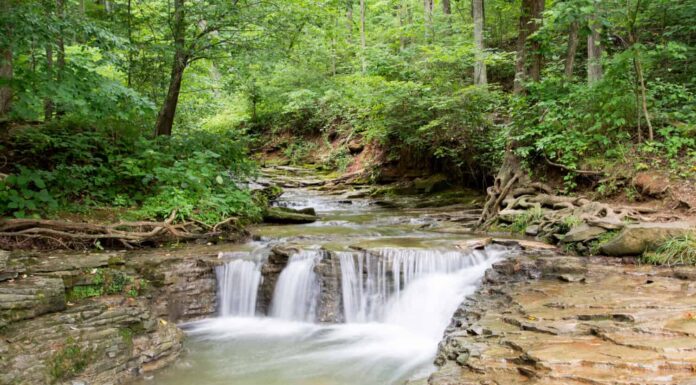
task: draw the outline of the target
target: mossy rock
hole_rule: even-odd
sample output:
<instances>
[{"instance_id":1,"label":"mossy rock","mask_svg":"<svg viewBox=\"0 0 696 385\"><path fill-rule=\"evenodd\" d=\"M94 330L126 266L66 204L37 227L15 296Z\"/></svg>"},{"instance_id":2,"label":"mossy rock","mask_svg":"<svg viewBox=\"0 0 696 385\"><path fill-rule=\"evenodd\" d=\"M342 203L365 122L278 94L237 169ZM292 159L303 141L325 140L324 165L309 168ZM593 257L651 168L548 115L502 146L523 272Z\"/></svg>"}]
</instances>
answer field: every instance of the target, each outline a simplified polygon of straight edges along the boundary
<instances>
[{"instance_id":1,"label":"mossy rock","mask_svg":"<svg viewBox=\"0 0 696 385\"><path fill-rule=\"evenodd\" d=\"M318 219L316 215L312 215L310 211L306 209L303 211L279 207L269 207L263 215L263 221L267 223L284 224L297 224L310 223L314 222Z\"/></svg>"}]
</instances>

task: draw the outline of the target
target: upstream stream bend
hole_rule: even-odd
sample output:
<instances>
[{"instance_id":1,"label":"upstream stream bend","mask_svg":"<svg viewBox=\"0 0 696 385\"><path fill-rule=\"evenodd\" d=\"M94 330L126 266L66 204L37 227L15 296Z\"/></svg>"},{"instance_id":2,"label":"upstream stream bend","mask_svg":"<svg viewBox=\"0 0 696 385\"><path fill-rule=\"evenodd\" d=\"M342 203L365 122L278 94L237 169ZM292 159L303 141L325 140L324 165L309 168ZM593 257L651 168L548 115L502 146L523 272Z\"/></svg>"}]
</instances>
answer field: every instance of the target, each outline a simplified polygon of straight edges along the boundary
<instances>
[{"instance_id":1,"label":"upstream stream bend","mask_svg":"<svg viewBox=\"0 0 696 385\"><path fill-rule=\"evenodd\" d=\"M456 205L437 209L411 208L418 198L405 199L397 204L370 201L362 191L322 192L310 187L287 188L277 204L294 208L314 207L320 220L311 224L274 226L266 225L253 229L255 241L233 246L219 256L226 262L217 268L219 316L183 325L188 335L186 354L174 365L141 383L163 385L392 385L425 378L430 372L439 341L453 314L466 295L473 293L486 269L510 252L505 247L492 245L478 251L461 247L466 235L437 231L443 218L465 224L478 214L470 205ZM304 177L304 185L314 184L301 170L267 170L266 179L283 180L287 186ZM270 288L268 260L276 260L284 252L286 259Z\"/></svg>"}]
</instances>

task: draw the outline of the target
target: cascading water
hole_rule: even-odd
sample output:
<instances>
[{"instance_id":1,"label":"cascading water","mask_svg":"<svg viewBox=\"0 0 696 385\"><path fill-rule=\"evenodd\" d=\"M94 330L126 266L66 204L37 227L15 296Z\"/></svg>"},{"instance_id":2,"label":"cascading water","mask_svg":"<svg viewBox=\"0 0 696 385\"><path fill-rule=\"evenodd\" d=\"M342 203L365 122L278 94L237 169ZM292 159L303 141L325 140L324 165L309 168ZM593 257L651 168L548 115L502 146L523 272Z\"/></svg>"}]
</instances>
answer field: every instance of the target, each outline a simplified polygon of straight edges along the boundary
<instances>
[{"instance_id":1,"label":"cascading water","mask_svg":"<svg viewBox=\"0 0 696 385\"><path fill-rule=\"evenodd\" d=\"M317 298L319 291L319 287L314 268L317 261L321 256L320 251L312 250L306 250L292 256L289 261L287 266L283 270L276 285L271 305L271 315L274 317L287 320L312 322L315 318L315 314Z\"/></svg>"},{"instance_id":2,"label":"cascading water","mask_svg":"<svg viewBox=\"0 0 696 385\"><path fill-rule=\"evenodd\" d=\"M226 256L236 259L217 268L221 317L198 321L187 325L189 353L180 365L141 385L213 385L234 383L240 385L402 385L406 380L428 376L443 332L461 301L475 290L486 269L509 250L495 245L478 251L457 250L454 244L462 237L426 231L422 224L430 220L417 212L363 205L334 195L302 189L289 189L279 204L294 207L314 206L323 218L314 224L279 227L266 226L263 242L266 254L244 251L238 255ZM260 277L261 261L267 257L270 242L279 241L304 250L290 257L275 284L268 317L253 317ZM326 310L344 312L345 324L321 324L314 322L318 313ZM362 250L333 252L338 264L322 248L333 250L351 250L351 246L360 246ZM340 287L336 288L334 274L340 270ZM321 260L320 274L314 272Z\"/></svg>"},{"instance_id":3,"label":"cascading water","mask_svg":"<svg viewBox=\"0 0 696 385\"><path fill-rule=\"evenodd\" d=\"M343 311L347 322L382 322L407 318L403 311L406 307L417 313L425 313L425 307L437 306L440 301L444 304L444 308L450 308L448 298L452 297L456 298L459 293L456 289L459 283L465 284L480 278L478 266L488 266L490 260L496 259L503 248L490 247L486 250L462 251L448 251L423 249L387 248L377 250L339 253L341 268ZM413 284L418 284L419 290L405 291ZM437 293L437 287L442 287L445 293ZM410 306L404 306L403 302L409 302Z\"/></svg>"},{"instance_id":4,"label":"cascading water","mask_svg":"<svg viewBox=\"0 0 696 385\"><path fill-rule=\"evenodd\" d=\"M237 259L216 267L216 273L218 285L219 311L221 316L242 316L249 317L255 315L257 296L258 290L261 280L261 274L258 263L249 260Z\"/></svg>"}]
</instances>

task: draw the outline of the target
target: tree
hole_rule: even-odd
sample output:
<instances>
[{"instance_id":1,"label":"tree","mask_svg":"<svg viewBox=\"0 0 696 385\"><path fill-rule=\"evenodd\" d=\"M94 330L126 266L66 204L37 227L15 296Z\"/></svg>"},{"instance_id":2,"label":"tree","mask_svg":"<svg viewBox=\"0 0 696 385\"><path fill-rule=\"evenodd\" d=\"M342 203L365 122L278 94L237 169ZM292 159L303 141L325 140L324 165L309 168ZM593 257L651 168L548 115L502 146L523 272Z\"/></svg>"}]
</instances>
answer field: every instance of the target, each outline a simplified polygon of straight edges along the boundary
<instances>
[{"instance_id":1,"label":"tree","mask_svg":"<svg viewBox=\"0 0 696 385\"><path fill-rule=\"evenodd\" d=\"M365 0L360 0L360 28L361 50L361 64L362 74L366 73L366 36L365 27L366 7Z\"/></svg>"},{"instance_id":2,"label":"tree","mask_svg":"<svg viewBox=\"0 0 696 385\"><path fill-rule=\"evenodd\" d=\"M543 60L543 56L540 50L540 44L538 40L533 40L529 47L532 52L532 63L528 65L528 40L534 33L538 31L542 23L542 18L545 2L544 0L522 0L519 22L519 27L517 41L517 51L515 65L514 93L522 93L526 79L530 77L535 81L539 81Z\"/></svg>"},{"instance_id":3,"label":"tree","mask_svg":"<svg viewBox=\"0 0 696 385\"><path fill-rule=\"evenodd\" d=\"M587 43L588 57L587 65L588 83L591 84L601 80L603 72L601 60L602 52L600 29L599 23L597 15L597 10L591 16L589 22L590 33L588 34Z\"/></svg>"},{"instance_id":4,"label":"tree","mask_svg":"<svg viewBox=\"0 0 696 385\"><path fill-rule=\"evenodd\" d=\"M477 85L483 85L487 84L487 78L485 58L484 31L484 0L472 0L472 4L474 27L474 40L476 51L476 59L474 67L474 83Z\"/></svg>"},{"instance_id":5,"label":"tree","mask_svg":"<svg viewBox=\"0 0 696 385\"><path fill-rule=\"evenodd\" d=\"M155 134L167 136L171 134L184 75L186 69L195 61L218 55L229 56L232 48L247 43L247 39L254 39L254 33L257 18L270 17L271 9L265 9L257 4L248 4L243 0L236 0L232 2L221 0L211 0L203 2L196 2L189 0L174 0L174 6L170 24L174 48L167 94L160 109L155 127Z\"/></svg>"}]
</instances>

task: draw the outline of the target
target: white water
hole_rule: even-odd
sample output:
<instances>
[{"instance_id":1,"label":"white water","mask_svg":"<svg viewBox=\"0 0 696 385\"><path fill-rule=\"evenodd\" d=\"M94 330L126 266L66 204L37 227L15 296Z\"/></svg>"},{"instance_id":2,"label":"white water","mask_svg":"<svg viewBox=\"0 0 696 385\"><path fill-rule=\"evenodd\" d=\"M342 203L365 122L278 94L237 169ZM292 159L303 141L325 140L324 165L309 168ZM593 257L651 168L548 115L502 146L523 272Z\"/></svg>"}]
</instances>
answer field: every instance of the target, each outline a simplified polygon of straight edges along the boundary
<instances>
[{"instance_id":1,"label":"white water","mask_svg":"<svg viewBox=\"0 0 696 385\"><path fill-rule=\"evenodd\" d=\"M319 291L319 287L317 279L313 269L316 263L321 256L321 252L314 250L305 250L291 257L287 265L281 273L275 288L271 306L271 316L285 320L313 322L315 318L316 304Z\"/></svg>"},{"instance_id":2,"label":"white water","mask_svg":"<svg viewBox=\"0 0 696 385\"><path fill-rule=\"evenodd\" d=\"M299 189L289 191L280 204L296 207L313 206L320 212L332 212L331 222L285 227L288 232L270 232L283 242L303 240L304 251L292 256L276 283L268 317L254 317L254 307L260 280L259 271L262 252L255 256L231 256L240 259L218 268L221 317L187 324L187 354L171 368L142 385L401 385L408 379L425 377L430 373L439 342L453 314L466 295L473 293L486 269L507 252L503 247L491 246L482 251L464 252L453 248L451 236L403 229L403 212L376 209L378 215L356 216L356 210L371 210L368 206L339 203L339 198ZM319 283L314 268L324 252L314 248L328 244L345 244L367 247L370 251L337 252L341 269L341 298L346 324L319 324L314 322L319 298ZM333 231L331 226L343 228L380 229L371 237L398 236L385 243L360 234ZM374 243L399 246L388 248L369 248ZM318 241L305 239L314 233L321 235ZM415 215L410 222L418 224L424 219ZM424 246L422 241L437 241L435 246ZM317 233L315 227L327 229Z\"/></svg>"},{"instance_id":3,"label":"white water","mask_svg":"<svg viewBox=\"0 0 696 385\"><path fill-rule=\"evenodd\" d=\"M476 266L487 266L486 261L497 257L496 250L466 252L419 249L387 248L373 251L347 252L339 253L341 265L343 306L346 322L378 322L385 321L388 312L397 305L402 295L402 291L413 282L428 275L436 275L436 279L432 280L432 285L436 286L443 282L450 280L466 282L468 277L460 277L465 269L470 268L473 275L478 278ZM442 301L442 296L424 296L429 305ZM457 292L452 292L451 296L456 296ZM426 290L431 287L426 285Z\"/></svg>"},{"instance_id":4,"label":"white water","mask_svg":"<svg viewBox=\"0 0 696 385\"><path fill-rule=\"evenodd\" d=\"M261 281L261 274L258 263L246 260L238 259L216 267L216 271L218 286L219 312L221 316L255 316L258 289Z\"/></svg>"}]
</instances>

